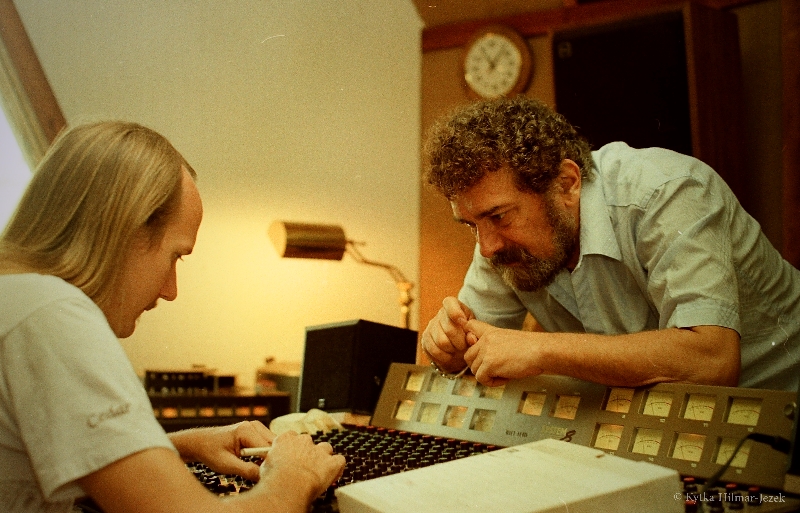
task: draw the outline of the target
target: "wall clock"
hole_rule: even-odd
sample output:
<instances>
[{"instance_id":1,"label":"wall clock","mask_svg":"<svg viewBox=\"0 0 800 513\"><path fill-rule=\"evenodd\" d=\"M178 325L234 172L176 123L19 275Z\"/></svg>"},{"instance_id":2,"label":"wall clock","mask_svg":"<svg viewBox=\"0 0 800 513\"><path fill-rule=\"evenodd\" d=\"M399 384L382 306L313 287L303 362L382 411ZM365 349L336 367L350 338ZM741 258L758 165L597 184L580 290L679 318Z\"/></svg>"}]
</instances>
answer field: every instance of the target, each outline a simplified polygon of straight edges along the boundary
<instances>
[{"instance_id":1,"label":"wall clock","mask_svg":"<svg viewBox=\"0 0 800 513\"><path fill-rule=\"evenodd\" d=\"M492 25L483 28L476 32L465 47L463 62L464 77L470 97L491 98L511 95L523 92L529 83L532 69L531 54L528 44L518 33L509 27L498 25Z\"/></svg>"}]
</instances>

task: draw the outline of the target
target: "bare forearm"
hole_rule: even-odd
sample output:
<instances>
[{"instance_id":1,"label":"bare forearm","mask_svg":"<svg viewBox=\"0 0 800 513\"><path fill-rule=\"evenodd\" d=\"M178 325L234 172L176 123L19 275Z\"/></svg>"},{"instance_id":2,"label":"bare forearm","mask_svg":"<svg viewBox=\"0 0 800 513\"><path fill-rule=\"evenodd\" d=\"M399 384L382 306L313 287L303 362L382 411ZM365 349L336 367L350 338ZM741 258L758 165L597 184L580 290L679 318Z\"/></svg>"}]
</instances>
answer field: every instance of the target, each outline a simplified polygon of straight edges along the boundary
<instances>
[{"instance_id":1,"label":"bare forearm","mask_svg":"<svg viewBox=\"0 0 800 513\"><path fill-rule=\"evenodd\" d=\"M738 384L740 365L738 335L730 329L709 326L687 329L670 329L612 336L606 335L562 333L532 334L539 354L539 367L548 373L561 374L614 386L640 386L661 382L684 382L715 385L734 386Z\"/></svg>"},{"instance_id":2,"label":"bare forearm","mask_svg":"<svg viewBox=\"0 0 800 513\"><path fill-rule=\"evenodd\" d=\"M182 460L187 462L192 461L199 461L199 458L196 453L197 444L203 444L203 437L199 434L197 429L188 429L180 431L168 433L168 437L178 451Z\"/></svg>"},{"instance_id":3,"label":"bare forearm","mask_svg":"<svg viewBox=\"0 0 800 513\"><path fill-rule=\"evenodd\" d=\"M564 375L613 386L642 386L659 382L680 382L734 386L738 384L740 365L739 336L735 331L715 326L701 326L684 329L672 329L617 335L530 332L498 328L477 320L471 320L466 326L470 347L464 355L464 359L480 383L492 386L501 384L505 381L543 373Z\"/></svg>"},{"instance_id":4,"label":"bare forearm","mask_svg":"<svg viewBox=\"0 0 800 513\"><path fill-rule=\"evenodd\" d=\"M315 490L312 484L316 482L315 477L298 469L286 469L278 475L273 474L264 478L250 491L235 497L241 502L236 505L235 511L258 512L271 512L306 513L311 503L316 497ZM247 497L253 491L257 492L261 497Z\"/></svg>"}]
</instances>

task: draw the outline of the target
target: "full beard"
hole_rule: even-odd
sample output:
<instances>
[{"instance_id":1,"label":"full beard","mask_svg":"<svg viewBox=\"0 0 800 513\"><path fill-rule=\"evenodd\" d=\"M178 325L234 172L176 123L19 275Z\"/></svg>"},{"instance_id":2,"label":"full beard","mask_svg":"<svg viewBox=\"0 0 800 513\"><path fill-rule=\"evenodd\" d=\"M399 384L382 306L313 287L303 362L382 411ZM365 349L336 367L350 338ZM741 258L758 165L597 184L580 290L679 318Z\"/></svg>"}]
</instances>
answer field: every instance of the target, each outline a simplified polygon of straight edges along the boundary
<instances>
[{"instance_id":1,"label":"full beard","mask_svg":"<svg viewBox=\"0 0 800 513\"><path fill-rule=\"evenodd\" d=\"M535 291L552 283L559 272L565 268L578 244L578 229L576 220L566 212L555 207L552 201L548 197L546 212L549 223L553 231L552 241L554 249L553 255L548 258L539 258L533 255L526 249L516 245L500 250L490 258L490 263L500 274L505 283L512 287L522 291Z\"/></svg>"}]
</instances>

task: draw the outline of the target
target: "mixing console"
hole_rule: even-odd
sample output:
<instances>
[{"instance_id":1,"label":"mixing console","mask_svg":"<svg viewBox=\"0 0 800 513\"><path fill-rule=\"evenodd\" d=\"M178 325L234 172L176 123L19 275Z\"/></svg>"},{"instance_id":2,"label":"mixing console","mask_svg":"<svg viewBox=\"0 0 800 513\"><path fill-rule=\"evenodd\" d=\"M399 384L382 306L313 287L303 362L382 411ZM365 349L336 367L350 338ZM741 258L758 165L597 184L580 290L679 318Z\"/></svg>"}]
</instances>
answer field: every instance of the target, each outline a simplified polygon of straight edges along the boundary
<instances>
[{"instance_id":1,"label":"mixing console","mask_svg":"<svg viewBox=\"0 0 800 513\"><path fill-rule=\"evenodd\" d=\"M792 439L797 395L790 392L691 385L662 384L638 389L609 387L558 376L540 376L512 381L503 387L485 388L468 375L455 380L444 379L430 368L407 364L392 364L369 426L348 426L343 430L314 435L315 441L327 441L348 461L343 477L313 503L314 513L338 512L336 493L342 487L417 469L447 467L446 462L548 438L562 440L624 458L656 464L676 471L683 479L683 491L670 498L652 497L653 501L673 501L685 506L686 513L777 513L800 512L800 498L783 490L790 457L757 439L761 436L787 442ZM220 476L198 464L188 467L214 494L245 493L253 484L234 476ZM706 490L706 480L723 470L729 459L730 467ZM503 493L501 489L486 489L486 493Z\"/></svg>"},{"instance_id":2,"label":"mixing console","mask_svg":"<svg viewBox=\"0 0 800 513\"><path fill-rule=\"evenodd\" d=\"M371 426L348 426L345 430L313 435L315 442L326 441L332 445L335 453L344 455L347 462L343 476L315 501L313 511L319 513L338 511L334 495L337 488L353 483L415 469L498 449L498 447L477 442L445 438ZM186 466L205 487L220 496L241 493L252 487L253 483L238 476L217 474L201 463L191 463ZM258 457L246 457L250 461L259 462Z\"/></svg>"},{"instance_id":3,"label":"mixing console","mask_svg":"<svg viewBox=\"0 0 800 513\"><path fill-rule=\"evenodd\" d=\"M666 383L640 388L611 387L560 376L542 375L511 381L501 387L484 387L471 375L454 380L446 379L429 368L406 364L392 364L370 423L376 426L481 442L506 447L548 438L558 439L598 449L620 457L648 462L674 469L683 475L706 479L715 475L733 454L739 442L746 437L761 436L789 443L792 438L797 394L793 392ZM783 490L789 456L757 440L746 440L721 478L725 482Z\"/></svg>"},{"instance_id":4,"label":"mixing console","mask_svg":"<svg viewBox=\"0 0 800 513\"><path fill-rule=\"evenodd\" d=\"M428 435L372 426L346 426L346 430L314 435L315 442L328 441L334 448L334 452L346 456L347 464L343 476L313 503L312 513L331 513L339 511L335 495L337 489L346 485L496 450L501 447L477 442ZM732 512L787 513L800 511L800 500L783 492L732 483L723 483L701 493L704 483L702 479L689 476L683 478L683 491L680 497L669 497L664 500L683 501L686 513L728 513ZM228 495L246 492L254 484L238 476L217 474L201 464L188 464L188 469L212 492L222 495ZM250 461L259 462L257 457L248 457Z\"/></svg>"}]
</instances>

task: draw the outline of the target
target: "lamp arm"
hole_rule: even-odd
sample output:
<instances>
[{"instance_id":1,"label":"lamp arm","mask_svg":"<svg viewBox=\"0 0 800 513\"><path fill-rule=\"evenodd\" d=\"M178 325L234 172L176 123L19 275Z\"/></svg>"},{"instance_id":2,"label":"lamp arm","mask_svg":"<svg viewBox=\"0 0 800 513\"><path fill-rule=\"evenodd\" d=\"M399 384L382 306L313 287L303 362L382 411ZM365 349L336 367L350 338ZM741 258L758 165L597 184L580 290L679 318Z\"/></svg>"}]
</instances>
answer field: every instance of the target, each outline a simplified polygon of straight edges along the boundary
<instances>
[{"instance_id":1,"label":"lamp arm","mask_svg":"<svg viewBox=\"0 0 800 513\"><path fill-rule=\"evenodd\" d=\"M385 269L390 273L396 284L400 294L399 301L404 328L409 328L410 305L413 301L410 292L414 285L408 280L398 268L392 265L367 259L363 255L356 247L356 243L351 240L347 240L346 245L346 252L350 254L353 259L360 263Z\"/></svg>"},{"instance_id":2,"label":"lamp arm","mask_svg":"<svg viewBox=\"0 0 800 513\"><path fill-rule=\"evenodd\" d=\"M354 241L348 239L346 246L346 250L357 262L368 265L384 268L389 272L396 283L408 283L409 281L398 268L392 265L372 260L365 258L361 252L357 249Z\"/></svg>"}]
</instances>

